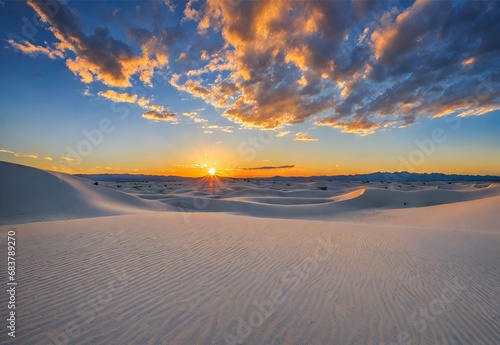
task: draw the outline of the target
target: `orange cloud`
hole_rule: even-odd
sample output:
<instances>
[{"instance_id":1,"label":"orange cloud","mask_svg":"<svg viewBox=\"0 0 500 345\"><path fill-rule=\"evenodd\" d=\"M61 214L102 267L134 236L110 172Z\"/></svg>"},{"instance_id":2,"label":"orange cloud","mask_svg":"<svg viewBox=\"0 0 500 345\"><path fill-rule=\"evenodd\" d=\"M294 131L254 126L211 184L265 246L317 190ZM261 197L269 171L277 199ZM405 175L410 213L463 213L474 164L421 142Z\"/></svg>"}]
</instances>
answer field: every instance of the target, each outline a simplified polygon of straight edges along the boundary
<instances>
[{"instance_id":1,"label":"orange cloud","mask_svg":"<svg viewBox=\"0 0 500 345\"><path fill-rule=\"evenodd\" d=\"M327 55L321 68L315 61L318 55L308 41L312 36L323 35L322 31L329 22L329 15L316 3L302 3L284 0L285 1L264 1L233 4L226 1L209 1L199 22L198 29L202 34L209 29L220 30L227 44L226 48L218 52L204 68L187 72L188 76L199 75L211 71L231 71L230 76L224 79L219 78L208 85L188 81L184 84L171 83L175 86L198 97L219 108L226 108L222 115L235 122L251 127L277 128L285 124L301 123L311 116L330 108L333 104L333 98L320 96L321 88L317 86L325 72L328 78L334 64ZM301 70L289 69L289 65L296 65ZM340 10L334 3L332 11ZM297 72L308 72L307 77ZM203 90L194 88L203 86Z\"/></svg>"},{"instance_id":2,"label":"orange cloud","mask_svg":"<svg viewBox=\"0 0 500 345\"><path fill-rule=\"evenodd\" d=\"M168 57L160 53L151 53L146 45L141 48L142 52L141 56L131 56L128 54L119 54L111 58L116 66L114 69L109 69L104 65L98 62L92 60L83 55L79 55L75 58L66 60L67 67L76 75L80 77L82 82L86 83L90 83L96 80L100 80L103 84L114 87L128 87L132 86L130 80L135 75L139 75L139 78L145 85L152 86L152 79L155 69L165 66L168 62Z\"/></svg>"},{"instance_id":3,"label":"orange cloud","mask_svg":"<svg viewBox=\"0 0 500 345\"><path fill-rule=\"evenodd\" d=\"M184 83L180 83L181 74L173 74L170 80L170 84L178 90L187 92L193 96L202 99L209 104L217 108L223 108L228 106L228 101L238 90L236 86L229 80L218 80L218 82L209 86L204 86L200 80L187 79Z\"/></svg>"},{"instance_id":4,"label":"orange cloud","mask_svg":"<svg viewBox=\"0 0 500 345\"><path fill-rule=\"evenodd\" d=\"M23 53L31 55L35 55L42 54L47 56L51 59L54 60L59 58L60 59L64 58L64 54L59 50L48 47L38 46L26 41L22 43L16 43L14 40L10 39L7 42L16 49Z\"/></svg>"},{"instance_id":5,"label":"orange cloud","mask_svg":"<svg viewBox=\"0 0 500 345\"><path fill-rule=\"evenodd\" d=\"M485 105L487 106L474 107L471 109L464 110L459 113L458 116L462 117L471 116L478 116L486 114L491 112L494 111L500 110L500 105Z\"/></svg>"},{"instance_id":6,"label":"orange cloud","mask_svg":"<svg viewBox=\"0 0 500 345\"><path fill-rule=\"evenodd\" d=\"M168 110L166 112L160 113L156 111L152 110L150 110L142 115L143 118L156 121L168 121L173 123L174 124L178 123L178 118L177 120L176 114Z\"/></svg>"},{"instance_id":7,"label":"orange cloud","mask_svg":"<svg viewBox=\"0 0 500 345\"><path fill-rule=\"evenodd\" d=\"M308 133L302 132L298 132L295 137L294 140L297 141L308 141L308 142L312 141L316 141L319 139L310 137Z\"/></svg>"},{"instance_id":8,"label":"orange cloud","mask_svg":"<svg viewBox=\"0 0 500 345\"><path fill-rule=\"evenodd\" d=\"M465 66L474 64L476 60L475 57L471 57L467 59L462 62L462 66L463 65Z\"/></svg>"},{"instance_id":9,"label":"orange cloud","mask_svg":"<svg viewBox=\"0 0 500 345\"><path fill-rule=\"evenodd\" d=\"M291 132L289 131L280 131L282 132L277 132L275 135L275 137L283 137L289 134Z\"/></svg>"},{"instance_id":10,"label":"orange cloud","mask_svg":"<svg viewBox=\"0 0 500 345\"><path fill-rule=\"evenodd\" d=\"M33 154L28 154L20 153L8 150L2 149L0 149L0 153L5 153L10 154L16 157L23 158L39 159L38 158L38 156Z\"/></svg>"},{"instance_id":11,"label":"orange cloud","mask_svg":"<svg viewBox=\"0 0 500 345\"><path fill-rule=\"evenodd\" d=\"M62 3L58 3L58 11L56 15L49 15L48 8L36 1L28 0L28 4L40 17L41 21L49 25L49 29L58 41L55 45L57 49L32 45L28 42L21 44L14 42L8 42L24 53L33 54L42 53L47 55L51 58L64 58L64 51L70 51L76 55L66 60L66 66L86 84L98 80L106 85L116 87L128 87L132 85L130 81L133 76L137 75L144 84L151 86L153 74L155 70L168 64L168 55L162 40L152 35L140 47L141 53L138 55L134 54L133 49L123 42L111 37L106 28L96 28L93 35L87 35L80 26L78 18L74 11Z\"/></svg>"},{"instance_id":12,"label":"orange cloud","mask_svg":"<svg viewBox=\"0 0 500 345\"><path fill-rule=\"evenodd\" d=\"M337 118L333 117L328 117L314 122L316 125L325 126L332 126L330 127L341 129L342 133L348 133L357 134L363 136L375 133L375 131L386 124L387 124L387 121L380 123L375 123L370 120L366 118L356 118L348 120L341 120Z\"/></svg>"},{"instance_id":13,"label":"orange cloud","mask_svg":"<svg viewBox=\"0 0 500 345\"><path fill-rule=\"evenodd\" d=\"M105 90L107 91L102 91L97 94L100 96L106 98L114 102L121 103L131 103L139 105L141 108L149 110L159 114L163 113L165 111L165 107L161 105L150 104L150 100L146 99L143 97L140 98L136 95L125 92L123 93L119 93L115 91L111 90Z\"/></svg>"},{"instance_id":14,"label":"orange cloud","mask_svg":"<svg viewBox=\"0 0 500 345\"><path fill-rule=\"evenodd\" d=\"M193 120L194 123L200 123L205 124L209 121L205 119L200 117L199 115L199 111L204 110L203 107L202 109L194 111L188 112L183 112L182 115L188 117Z\"/></svg>"},{"instance_id":15,"label":"orange cloud","mask_svg":"<svg viewBox=\"0 0 500 345\"><path fill-rule=\"evenodd\" d=\"M211 125L207 125L209 124L205 125L204 124L203 128L206 129L205 133L213 133L213 130L217 130L228 133L233 133L233 127L231 126L227 126Z\"/></svg>"},{"instance_id":16,"label":"orange cloud","mask_svg":"<svg viewBox=\"0 0 500 345\"><path fill-rule=\"evenodd\" d=\"M137 99L137 96L124 92L126 93L119 93L112 90L105 90L107 91L99 92L98 95L100 96L111 100L114 102L136 103ZM147 104L141 103L145 105Z\"/></svg>"}]
</instances>

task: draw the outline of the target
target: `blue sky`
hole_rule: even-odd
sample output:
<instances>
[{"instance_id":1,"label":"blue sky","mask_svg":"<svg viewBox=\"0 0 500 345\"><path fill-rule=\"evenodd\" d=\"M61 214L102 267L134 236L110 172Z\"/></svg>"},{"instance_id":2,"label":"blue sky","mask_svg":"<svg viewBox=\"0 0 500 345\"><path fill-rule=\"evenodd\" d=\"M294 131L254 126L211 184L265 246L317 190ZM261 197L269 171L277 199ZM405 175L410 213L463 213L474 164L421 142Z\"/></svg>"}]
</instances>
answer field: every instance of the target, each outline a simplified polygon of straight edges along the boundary
<instances>
[{"instance_id":1,"label":"blue sky","mask_svg":"<svg viewBox=\"0 0 500 345\"><path fill-rule=\"evenodd\" d=\"M145 173L201 176L210 166L227 176L317 175L406 170L429 172L500 175L500 137L499 38L500 13L498 2L360 1L315 2L281 1L152 1L50 2L5 2L1 15L0 84L0 160L69 172ZM100 125L104 121L112 130L104 134ZM94 144L84 133L94 133ZM439 143L432 136L439 132Z\"/></svg>"}]
</instances>

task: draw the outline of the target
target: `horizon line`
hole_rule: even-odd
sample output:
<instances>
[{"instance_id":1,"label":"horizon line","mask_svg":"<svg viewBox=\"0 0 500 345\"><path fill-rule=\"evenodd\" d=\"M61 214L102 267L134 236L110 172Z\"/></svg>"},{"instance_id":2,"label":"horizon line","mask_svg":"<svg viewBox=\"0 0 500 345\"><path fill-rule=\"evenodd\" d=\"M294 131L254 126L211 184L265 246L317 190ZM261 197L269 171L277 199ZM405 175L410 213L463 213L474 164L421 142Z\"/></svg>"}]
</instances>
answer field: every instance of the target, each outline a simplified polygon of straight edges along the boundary
<instances>
[{"instance_id":1,"label":"horizon line","mask_svg":"<svg viewBox=\"0 0 500 345\"><path fill-rule=\"evenodd\" d=\"M404 174L425 175L442 175L449 176L472 177L491 177L500 179L500 175L488 174L469 174L453 173L431 172L420 172L398 171L388 172L390 171L375 171L368 173L341 174L333 175L323 175L285 176L281 175L259 176L235 176L215 175L220 178L245 179L256 179L279 178L308 178L329 177L333 178L338 177L354 177L358 176L379 174L390 175ZM98 175L135 176L164 177L194 179L203 178L209 175L209 174L198 176L184 176L174 175L144 174L136 173L138 174L130 173L75 173L69 175L78 176L94 176Z\"/></svg>"}]
</instances>

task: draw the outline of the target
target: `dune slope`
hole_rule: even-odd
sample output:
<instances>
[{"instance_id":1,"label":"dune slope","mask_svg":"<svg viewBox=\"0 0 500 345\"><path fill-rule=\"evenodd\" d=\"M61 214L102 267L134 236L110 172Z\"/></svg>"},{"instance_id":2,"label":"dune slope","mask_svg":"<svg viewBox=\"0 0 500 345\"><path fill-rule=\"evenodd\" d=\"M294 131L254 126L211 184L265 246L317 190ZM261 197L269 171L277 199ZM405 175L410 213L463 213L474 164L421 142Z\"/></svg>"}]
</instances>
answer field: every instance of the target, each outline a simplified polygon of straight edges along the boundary
<instances>
[{"instance_id":1,"label":"dune slope","mask_svg":"<svg viewBox=\"0 0 500 345\"><path fill-rule=\"evenodd\" d=\"M7 224L25 222L61 219L91 217L170 209L166 205L156 202L143 199L98 185L94 185L92 181L60 173L50 172L10 163L0 162L0 224Z\"/></svg>"}]
</instances>

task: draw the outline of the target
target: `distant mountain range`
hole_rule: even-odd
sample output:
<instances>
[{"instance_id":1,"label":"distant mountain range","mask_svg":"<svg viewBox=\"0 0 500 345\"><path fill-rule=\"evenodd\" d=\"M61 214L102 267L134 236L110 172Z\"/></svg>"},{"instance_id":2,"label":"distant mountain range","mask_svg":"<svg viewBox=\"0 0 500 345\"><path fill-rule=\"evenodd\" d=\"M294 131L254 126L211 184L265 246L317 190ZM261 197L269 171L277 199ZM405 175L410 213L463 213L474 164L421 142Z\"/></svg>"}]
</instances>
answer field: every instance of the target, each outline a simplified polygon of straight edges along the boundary
<instances>
[{"instance_id":1,"label":"distant mountain range","mask_svg":"<svg viewBox=\"0 0 500 345\"><path fill-rule=\"evenodd\" d=\"M486 181L491 182L500 181L500 176L484 175L462 175L454 174L432 173L411 173L403 171L404 172L378 172L366 174L345 175L327 176L316 176L308 178L300 178L307 180L324 180L347 181L385 181L389 182L408 181L466 181ZM272 179L288 179L288 177L277 176Z\"/></svg>"},{"instance_id":2,"label":"distant mountain range","mask_svg":"<svg viewBox=\"0 0 500 345\"><path fill-rule=\"evenodd\" d=\"M353 181L383 181L387 182L410 181L464 181L477 181L500 182L500 176L484 175L465 175L434 173L412 173L404 172L378 172L367 174L346 175L326 176L300 177L288 177L276 176L268 178L249 178L253 180L257 179L268 180L287 180L308 181L312 180ZM97 181L134 182L152 181L150 182L173 182L193 178L187 178L175 176L147 175L123 174L76 174L75 176L81 177Z\"/></svg>"},{"instance_id":3,"label":"distant mountain range","mask_svg":"<svg viewBox=\"0 0 500 345\"><path fill-rule=\"evenodd\" d=\"M157 182L171 182L184 180L189 178L174 176L151 175L133 174L107 174L75 174L74 176L82 177L96 181L101 181L106 182L110 181L121 182L142 182L146 181Z\"/></svg>"}]
</instances>

